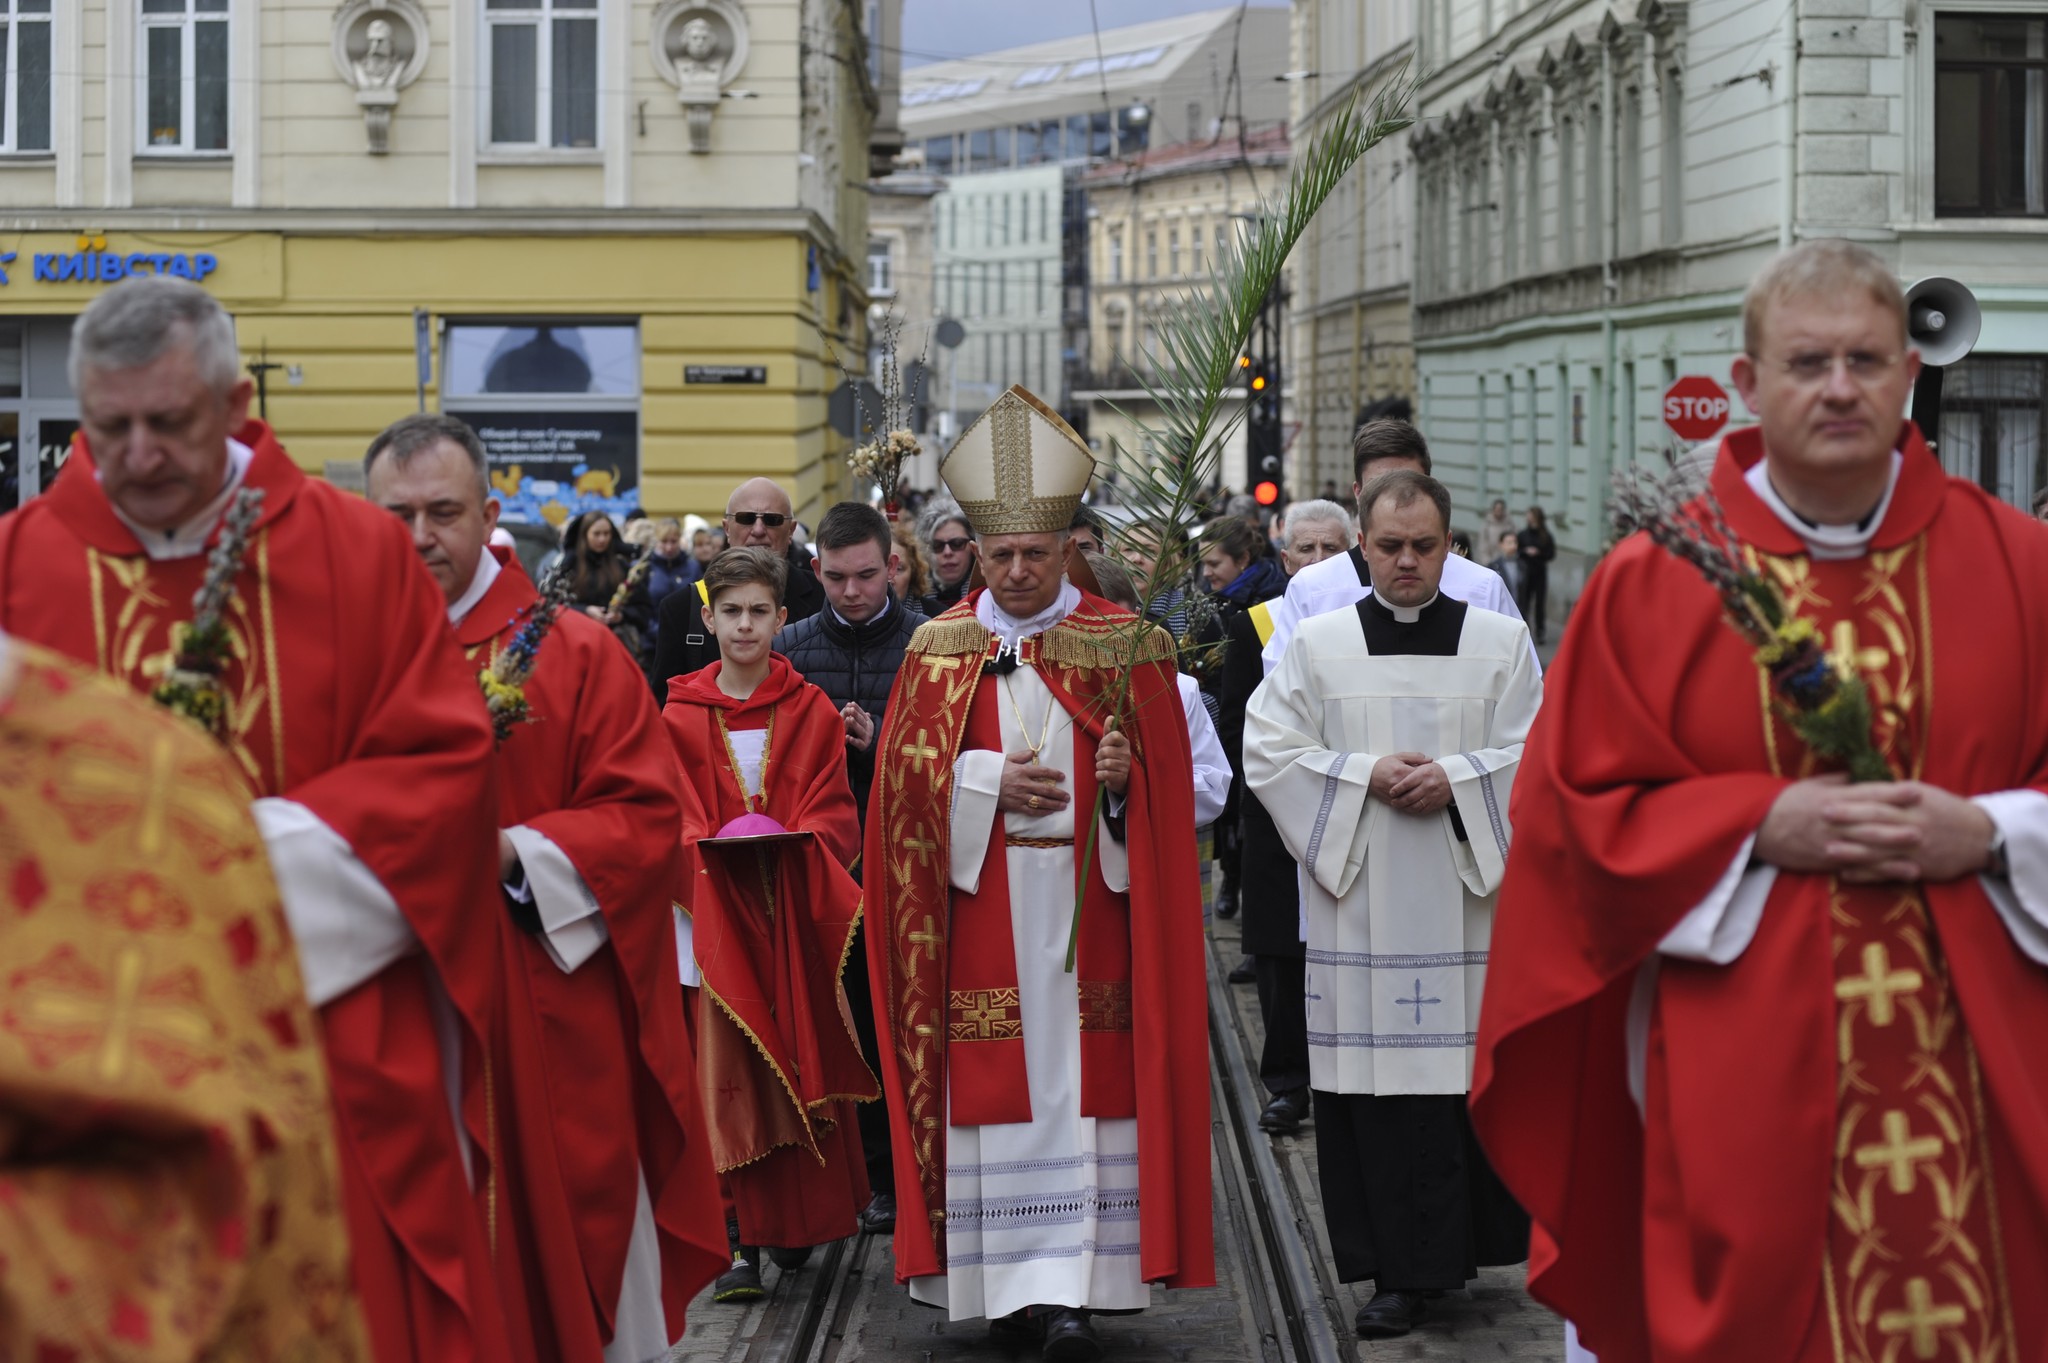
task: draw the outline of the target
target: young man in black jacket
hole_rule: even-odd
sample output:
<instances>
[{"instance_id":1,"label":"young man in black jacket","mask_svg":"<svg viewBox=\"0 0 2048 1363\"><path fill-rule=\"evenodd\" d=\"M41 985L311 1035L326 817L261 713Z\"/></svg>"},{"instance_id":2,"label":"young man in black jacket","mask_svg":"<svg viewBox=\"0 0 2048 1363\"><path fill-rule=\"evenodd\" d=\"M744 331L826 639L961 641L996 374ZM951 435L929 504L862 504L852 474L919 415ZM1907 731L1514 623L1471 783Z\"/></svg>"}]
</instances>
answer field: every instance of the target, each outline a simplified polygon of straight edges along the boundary
<instances>
[{"instance_id":1,"label":"young man in black jacket","mask_svg":"<svg viewBox=\"0 0 2048 1363\"><path fill-rule=\"evenodd\" d=\"M890 692L909 640L926 616L894 598L890 587L898 560L889 523L879 512L860 502L842 502L829 509L819 524L812 567L823 592L823 609L808 619L786 625L773 644L806 680L820 687L839 709L845 725L849 781L864 825L874 772L874 751ZM894 1230L895 1200L886 1103L865 1103L858 1110L873 1199L860 1220L869 1234ZM867 1062L881 1072L864 945L858 934L843 978L855 1025Z\"/></svg>"}]
</instances>

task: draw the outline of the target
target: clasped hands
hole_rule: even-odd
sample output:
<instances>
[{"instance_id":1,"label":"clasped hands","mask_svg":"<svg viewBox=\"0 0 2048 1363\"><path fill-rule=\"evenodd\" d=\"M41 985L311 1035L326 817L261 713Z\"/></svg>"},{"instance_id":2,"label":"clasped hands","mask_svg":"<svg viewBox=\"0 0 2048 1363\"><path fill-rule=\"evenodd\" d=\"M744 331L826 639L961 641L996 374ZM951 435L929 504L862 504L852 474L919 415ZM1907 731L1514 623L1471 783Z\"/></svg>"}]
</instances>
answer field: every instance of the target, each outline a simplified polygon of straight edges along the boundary
<instances>
[{"instance_id":1,"label":"clasped hands","mask_svg":"<svg viewBox=\"0 0 2048 1363\"><path fill-rule=\"evenodd\" d=\"M848 745L857 751L866 752L872 744L875 736L875 721L856 701L849 701L840 711L846 734Z\"/></svg>"},{"instance_id":2,"label":"clasped hands","mask_svg":"<svg viewBox=\"0 0 2048 1363\"><path fill-rule=\"evenodd\" d=\"M1996 824L1984 810L1966 799L1926 783L1914 781L1850 784L1839 774L1794 782L1779 795L1758 830L1755 858L1788 871L1834 874L1847 883L1952 881L1986 868Z\"/></svg>"},{"instance_id":3,"label":"clasped hands","mask_svg":"<svg viewBox=\"0 0 2048 1363\"><path fill-rule=\"evenodd\" d=\"M998 794L998 808L1005 812L1044 816L1064 807L1071 802L1071 795L1062 788L1065 774L1057 769L1040 765L1029 751L1007 755ZM1127 794L1131 767L1131 747L1123 733L1111 730L1097 743L1095 780L1118 798Z\"/></svg>"},{"instance_id":4,"label":"clasped hands","mask_svg":"<svg viewBox=\"0 0 2048 1363\"><path fill-rule=\"evenodd\" d=\"M1375 762L1369 784L1369 795L1404 813L1420 816L1438 812L1450 804L1452 794L1449 778L1439 763L1421 753L1403 752L1382 757Z\"/></svg>"}]
</instances>

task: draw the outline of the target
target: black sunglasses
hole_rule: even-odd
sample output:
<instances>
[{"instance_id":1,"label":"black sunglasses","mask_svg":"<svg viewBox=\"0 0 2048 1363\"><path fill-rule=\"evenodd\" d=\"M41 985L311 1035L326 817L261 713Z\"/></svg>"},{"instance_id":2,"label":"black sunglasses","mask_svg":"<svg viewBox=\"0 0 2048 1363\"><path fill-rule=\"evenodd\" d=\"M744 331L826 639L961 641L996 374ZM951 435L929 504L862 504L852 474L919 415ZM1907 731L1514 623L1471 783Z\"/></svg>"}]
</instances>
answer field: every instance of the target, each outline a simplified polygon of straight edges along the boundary
<instances>
[{"instance_id":1,"label":"black sunglasses","mask_svg":"<svg viewBox=\"0 0 2048 1363\"><path fill-rule=\"evenodd\" d=\"M779 528L793 517L780 513L740 512L729 512L726 517L741 527L750 527L758 521L769 529Z\"/></svg>"},{"instance_id":2,"label":"black sunglasses","mask_svg":"<svg viewBox=\"0 0 2048 1363\"><path fill-rule=\"evenodd\" d=\"M934 550L950 552L958 552L968 547L972 541L970 537L958 537L947 539L936 539L931 542Z\"/></svg>"}]
</instances>

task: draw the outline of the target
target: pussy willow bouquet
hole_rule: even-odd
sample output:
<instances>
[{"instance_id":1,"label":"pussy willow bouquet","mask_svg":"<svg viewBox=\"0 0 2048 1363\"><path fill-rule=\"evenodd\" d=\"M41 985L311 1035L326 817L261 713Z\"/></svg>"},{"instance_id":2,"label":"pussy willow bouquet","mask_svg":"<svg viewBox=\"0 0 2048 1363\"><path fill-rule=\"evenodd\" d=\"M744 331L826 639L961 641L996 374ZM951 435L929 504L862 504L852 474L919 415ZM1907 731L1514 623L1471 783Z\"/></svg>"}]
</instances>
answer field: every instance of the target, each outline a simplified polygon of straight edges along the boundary
<instances>
[{"instance_id":1,"label":"pussy willow bouquet","mask_svg":"<svg viewBox=\"0 0 2048 1363\"><path fill-rule=\"evenodd\" d=\"M558 571L546 580L536 601L522 612L524 621L509 643L477 674L497 743L502 746L517 725L532 721L531 708L524 690L525 683L531 678L540 650L566 601L568 585L567 576Z\"/></svg>"},{"instance_id":2,"label":"pussy willow bouquet","mask_svg":"<svg viewBox=\"0 0 2048 1363\"><path fill-rule=\"evenodd\" d=\"M651 547L635 560L608 603L607 615L621 615L632 592L647 580L653 564L653 552Z\"/></svg>"},{"instance_id":3,"label":"pussy willow bouquet","mask_svg":"<svg viewBox=\"0 0 2048 1363\"><path fill-rule=\"evenodd\" d=\"M884 507L893 512L897 507L903 468L907 462L921 452L922 447L910 428L918 394L906 389L906 379L900 359L902 319L891 312L873 326L872 343L880 355L875 390L880 396L880 410L868 411L856 401L855 430L864 438L846 457L847 470L857 481L873 483L879 488ZM858 395L857 375L847 370L844 377Z\"/></svg>"},{"instance_id":4,"label":"pussy willow bouquet","mask_svg":"<svg viewBox=\"0 0 2048 1363\"><path fill-rule=\"evenodd\" d=\"M1751 566L1711 490L1698 488L1696 477L1681 470L1661 478L1642 468L1619 471L1615 479L1616 514L1646 531L1657 545L1696 568L1720 596L1727 622L1753 647L1753 659L1766 676L1774 706L1787 724L1818 758L1841 767L1856 782L1889 780L1893 774L1871 736L1873 714L1868 685L1849 662L1830 653L1820 629L1812 620L1796 615L1776 582Z\"/></svg>"},{"instance_id":5,"label":"pussy willow bouquet","mask_svg":"<svg viewBox=\"0 0 2048 1363\"><path fill-rule=\"evenodd\" d=\"M225 515L217 543L209 555L206 574L194 597L194 617L178 642L171 668L152 692L153 701L200 724L217 738L225 737L228 721L228 699L220 678L233 649L227 617L253 529L266 494L260 489L244 487L235 494Z\"/></svg>"},{"instance_id":6,"label":"pussy willow bouquet","mask_svg":"<svg viewBox=\"0 0 2048 1363\"><path fill-rule=\"evenodd\" d=\"M1299 149L1288 185L1278 197L1264 199L1229 248L1212 254L1208 284L1183 294L1157 326L1158 350L1144 371L1145 400L1158 417L1117 409L1144 433L1140 452L1118 458L1119 490L1134 530L1146 539L1153 567L1136 582L1141 609L1109 639L1117 677L1104 694L1104 729L1124 729L1131 704L1130 684L1161 618L1191 620L1191 585L1199 550L1179 531L1198 517L1220 475L1222 447L1245 417L1249 406L1231 399L1245 345L1269 298L1281 284L1288 256L1330 194L1375 145L1410 125L1415 82L1405 67L1395 69L1372 93L1360 92L1317 136ZM1078 882L1086 885L1108 792L1099 786ZM1073 971L1082 904L1077 892L1065 969Z\"/></svg>"}]
</instances>

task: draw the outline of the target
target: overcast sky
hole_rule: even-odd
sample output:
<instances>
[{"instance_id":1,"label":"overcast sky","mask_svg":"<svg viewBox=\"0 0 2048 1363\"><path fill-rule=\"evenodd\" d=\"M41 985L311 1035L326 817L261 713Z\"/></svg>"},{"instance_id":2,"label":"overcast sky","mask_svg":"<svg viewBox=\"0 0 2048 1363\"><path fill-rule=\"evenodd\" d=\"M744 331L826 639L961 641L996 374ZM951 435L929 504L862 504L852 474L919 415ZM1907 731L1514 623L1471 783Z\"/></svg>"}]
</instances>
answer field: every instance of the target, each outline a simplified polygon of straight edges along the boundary
<instances>
[{"instance_id":1,"label":"overcast sky","mask_svg":"<svg viewBox=\"0 0 2048 1363\"><path fill-rule=\"evenodd\" d=\"M1091 32L1090 0L915 0L903 0L903 68L908 68L936 59L973 55L1037 42L1074 36ZM1096 12L1103 30L1224 7L1229 0L1095 0ZM1255 5L1284 7L1286 0L1250 0Z\"/></svg>"}]
</instances>

